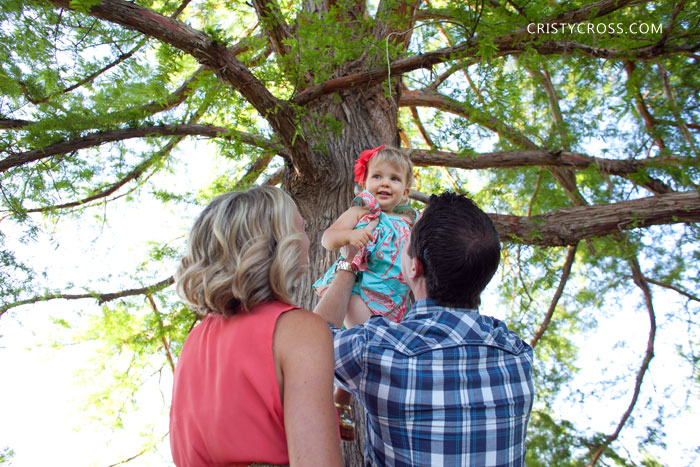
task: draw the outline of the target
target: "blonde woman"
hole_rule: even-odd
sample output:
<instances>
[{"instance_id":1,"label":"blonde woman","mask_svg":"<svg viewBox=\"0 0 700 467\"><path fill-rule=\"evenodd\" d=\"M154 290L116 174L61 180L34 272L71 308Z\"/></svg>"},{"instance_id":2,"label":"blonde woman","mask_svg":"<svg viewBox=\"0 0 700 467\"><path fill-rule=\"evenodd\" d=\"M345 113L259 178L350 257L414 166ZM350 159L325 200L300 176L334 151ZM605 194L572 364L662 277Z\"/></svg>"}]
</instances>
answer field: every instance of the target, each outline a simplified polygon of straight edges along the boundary
<instances>
[{"instance_id":1,"label":"blonde woman","mask_svg":"<svg viewBox=\"0 0 700 467\"><path fill-rule=\"evenodd\" d=\"M256 463L341 466L337 421L332 399L333 381L333 347L329 328L319 317L292 304L291 290L306 267L309 241L304 231L304 223L292 199L281 190L273 187L257 187L248 191L227 193L214 199L199 216L191 231L186 252L176 273L177 291L204 319L189 333L176 365L170 420L170 442L174 461L177 466L246 465Z\"/></svg>"}]
</instances>

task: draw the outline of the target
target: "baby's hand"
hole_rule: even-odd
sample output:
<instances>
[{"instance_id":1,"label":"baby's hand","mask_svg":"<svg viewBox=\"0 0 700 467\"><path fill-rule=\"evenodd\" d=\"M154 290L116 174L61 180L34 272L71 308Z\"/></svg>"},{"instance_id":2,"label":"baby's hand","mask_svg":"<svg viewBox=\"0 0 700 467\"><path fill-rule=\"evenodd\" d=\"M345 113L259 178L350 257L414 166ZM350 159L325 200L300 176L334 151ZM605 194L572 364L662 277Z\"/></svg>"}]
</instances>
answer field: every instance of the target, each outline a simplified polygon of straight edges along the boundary
<instances>
[{"instance_id":1,"label":"baby's hand","mask_svg":"<svg viewBox=\"0 0 700 467\"><path fill-rule=\"evenodd\" d=\"M364 247L372 238L372 231L367 229L367 227L360 229L354 230L350 232L348 240L348 244L352 245L358 248Z\"/></svg>"},{"instance_id":2,"label":"baby's hand","mask_svg":"<svg viewBox=\"0 0 700 467\"><path fill-rule=\"evenodd\" d=\"M353 230L350 235L349 239L348 244L360 248L364 247L373 237L373 232L374 228L378 225L379 221L378 219L375 219L366 226L360 229Z\"/></svg>"}]
</instances>

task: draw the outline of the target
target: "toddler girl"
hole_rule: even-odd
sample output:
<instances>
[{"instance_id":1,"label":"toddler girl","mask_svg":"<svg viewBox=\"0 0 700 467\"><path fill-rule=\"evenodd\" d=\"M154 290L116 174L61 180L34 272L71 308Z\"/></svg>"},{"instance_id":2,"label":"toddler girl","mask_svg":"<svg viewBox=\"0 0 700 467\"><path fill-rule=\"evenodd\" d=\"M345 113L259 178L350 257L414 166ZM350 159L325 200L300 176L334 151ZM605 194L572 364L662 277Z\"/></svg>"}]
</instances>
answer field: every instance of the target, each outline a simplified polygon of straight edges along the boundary
<instances>
[{"instance_id":1,"label":"toddler girl","mask_svg":"<svg viewBox=\"0 0 700 467\"><path fill-rule=\"evenodd\" d=\"M395 148L381 146L362 152L354 165L355 180L364 189L353 201L352 206L339 217L323 234L322 244L326 249L336 250L350 243L361 249L349 264L342 256L312 287L322 296L335 275L336 268L349 268L356 272L357 278L353 288L344 323L347 328L363 323L373 315L383 316L395 322L400 322L408 307L409 288L401 276L400 256L404 243L417 216L416 211L402 202L407 198L413 175L411 161ZM336 389L335 400L339 413L342 439L354 439L354 428L349 413L350 394L341 389ZM373 230L369 230L368 225L375 220L379 222Z\"/></svg>"}]
</instances>

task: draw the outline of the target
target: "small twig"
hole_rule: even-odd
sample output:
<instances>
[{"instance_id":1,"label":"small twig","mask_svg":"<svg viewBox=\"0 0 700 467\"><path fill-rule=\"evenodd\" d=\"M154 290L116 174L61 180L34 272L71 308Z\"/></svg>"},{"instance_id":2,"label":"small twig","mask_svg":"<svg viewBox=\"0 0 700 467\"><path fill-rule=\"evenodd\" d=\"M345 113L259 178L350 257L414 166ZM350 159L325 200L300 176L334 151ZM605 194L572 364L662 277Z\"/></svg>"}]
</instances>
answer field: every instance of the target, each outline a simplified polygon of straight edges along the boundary
<instances>
[{"instance_id":1,"label":"small twig","mask_svg":"<svg viewBox=\"0 0 700 467\"><path fill-rule=\"evenodd\" d=\"M671 284L659 281L645 276L644 279L648 282L674 291L692 300L700 302L700 297L694 295L678 287Z\"/></svg>"},{"instance_id":2,"label":"small twig","mask_svg":"<svg viewBox=\"0 0 700 467\"><path fill-rule=\"evenodd\" d=\"M145 447L144 449L137 454L131 457L110 465L106 467L114 467L120 465L125 464L141 456L153 448L157 444L165 439L166 436L168 436L169 432L166 432L157 442Z\"/></svg>"},{"instance_id":3,"label":"small twig","mask_svg":"<svg viewBox=\"0 0 700 467\"><path fill-rule=\"evenodd\" d=\"M151 294L147 294L146 297L154 313L158 319L160 331L164 333L164 324L162 320L161 315L153 298ZM161 341L165 350L167 359L173 372L175 371L175 366L173 358L170 350L170 346L167 340L163 334L161 337Z\"/></svg>"}]
</instances>

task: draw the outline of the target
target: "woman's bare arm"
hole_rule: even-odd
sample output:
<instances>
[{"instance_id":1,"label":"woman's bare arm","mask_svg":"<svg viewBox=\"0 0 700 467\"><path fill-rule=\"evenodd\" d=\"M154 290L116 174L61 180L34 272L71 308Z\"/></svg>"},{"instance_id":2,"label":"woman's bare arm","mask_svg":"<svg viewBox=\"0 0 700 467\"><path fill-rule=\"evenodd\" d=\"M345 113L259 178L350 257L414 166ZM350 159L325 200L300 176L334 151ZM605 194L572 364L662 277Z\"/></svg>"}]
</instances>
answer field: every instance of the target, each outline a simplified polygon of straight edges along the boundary
<instances>
[{"instance_id":1,"label":"woman's bare arm","mask_svg":"<svg viewBox=\"0 0 700 467\"><path fill-rule=\"evenodd\" d=\"M290 462L290 466L307 466L314 465L341 466L340 444L336 413L332 399L334 362L333 346L331 333L327 325L321 318L306 310L294 310L281 315L276 325L273 344L276 365L281 371L281 395L283 403L285 426Z\"/></svg>"}]
</instances>

